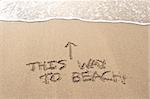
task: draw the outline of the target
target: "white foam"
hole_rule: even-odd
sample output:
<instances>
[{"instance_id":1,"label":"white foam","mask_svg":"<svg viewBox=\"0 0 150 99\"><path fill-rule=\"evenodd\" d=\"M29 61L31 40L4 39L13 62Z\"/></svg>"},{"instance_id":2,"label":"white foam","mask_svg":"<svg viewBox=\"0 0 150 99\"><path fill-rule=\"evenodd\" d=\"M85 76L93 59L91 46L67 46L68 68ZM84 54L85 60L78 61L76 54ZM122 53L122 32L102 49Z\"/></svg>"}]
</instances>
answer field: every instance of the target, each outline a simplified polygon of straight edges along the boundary
<instances>
[{"instance_id":1,"label":"white foam","mask_svg":"<svg viewBox=\"0 0 150 99\"><path fill-rule=\"evenodd\" d=\"M76 19L84 21L97 22L110 22L117 23L121 22L126 23L130 23L144 25L149 25L150 23L150 1L146 0L98 0L94 1L90 0L41 0L29 0L31 1L25 0L0 0L0 20L3 21L17 21L30 22L47 21L51 19Z\"/></svg>"}]
</instances>

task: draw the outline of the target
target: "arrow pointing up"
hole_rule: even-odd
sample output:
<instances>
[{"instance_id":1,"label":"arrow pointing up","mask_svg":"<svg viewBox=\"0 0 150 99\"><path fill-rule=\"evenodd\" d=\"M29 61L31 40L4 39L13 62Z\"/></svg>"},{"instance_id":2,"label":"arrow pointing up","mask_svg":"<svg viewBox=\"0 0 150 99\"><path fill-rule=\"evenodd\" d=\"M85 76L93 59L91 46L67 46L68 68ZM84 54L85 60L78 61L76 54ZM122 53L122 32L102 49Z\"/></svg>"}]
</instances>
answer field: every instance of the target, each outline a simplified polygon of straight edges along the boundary
<instances>
[{"instance_id":1,"label":"arrow pointing up","mask_svg":"<svg viewBox=\"0 0 150 99\"><path fill-rule=\"evenodd\" d=\"M68 42L65 46L66 48L69 47L69 57L71 61L73 59L72 52L72 46L77 46L77 45L71 42Z\"/></svg>"}]
</instances>

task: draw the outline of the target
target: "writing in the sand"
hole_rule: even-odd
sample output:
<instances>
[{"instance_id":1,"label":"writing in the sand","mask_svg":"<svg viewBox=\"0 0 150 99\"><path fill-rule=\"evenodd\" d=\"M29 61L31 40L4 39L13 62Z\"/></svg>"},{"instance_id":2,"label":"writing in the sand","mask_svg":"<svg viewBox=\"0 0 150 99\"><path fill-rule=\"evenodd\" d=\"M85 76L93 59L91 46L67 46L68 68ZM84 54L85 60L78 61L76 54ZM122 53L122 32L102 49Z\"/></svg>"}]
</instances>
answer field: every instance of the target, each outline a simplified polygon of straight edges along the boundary
<instances>
[{"instance_id":1,"label":"writing in the sand","mask_svg":"<svg viewBox=\"0 0 150 99\"><path fill-rule=\"evenodd\" d=\"M69 48L69 55L68 53L69 58L68 59L64 58L58 60L52 59L54 60L44 61L39 61L31 62L26 64L26 65L31 68L29 69L33 72L38 71L40 71L39 79L41 79L43 83L48 84L51 82L58 82L66 79L63 79L63 75L62 73L64 69L67 69L67 66L72 66L73 68L73 70L71 70L71 74L67 73L72 79L71 83L72 82L74 83L91 82L99 81L102 82L110 82L117 83L126 84L126 79L127 79L126 75L121 73L122 72L115 72L108 67L106 59L96 58L91 58L85 61L85 62L78 60L80 59L74 60L73 57L73 52L72 48L73 46L76 47L77 45L71 42L68 42L65 46L65 48ZM68 61L75 62L75 64L69 64L70 62ZM77 69L74 69L75 68Z\"/></svg>"}]
</instances>

